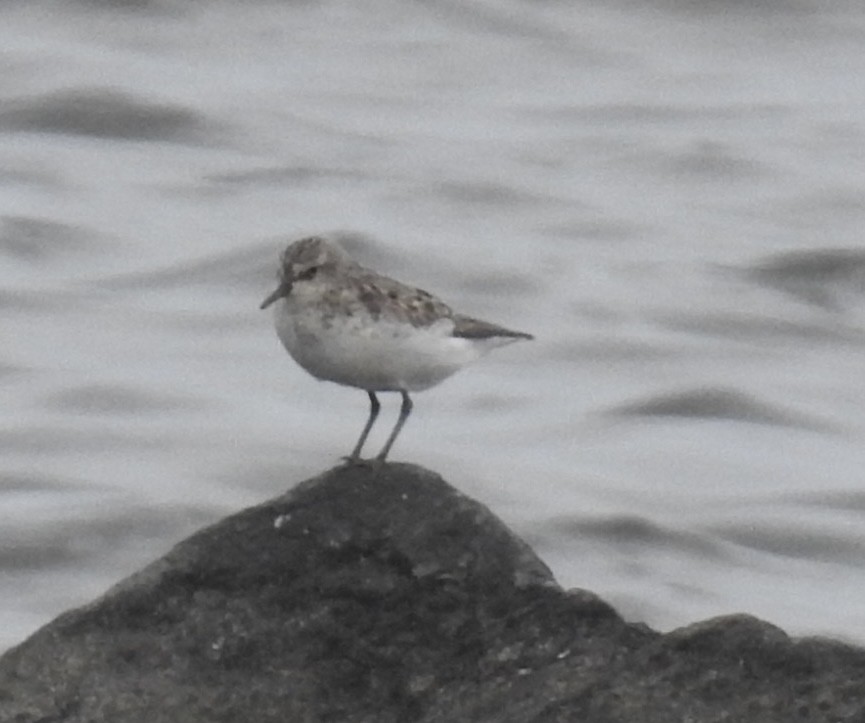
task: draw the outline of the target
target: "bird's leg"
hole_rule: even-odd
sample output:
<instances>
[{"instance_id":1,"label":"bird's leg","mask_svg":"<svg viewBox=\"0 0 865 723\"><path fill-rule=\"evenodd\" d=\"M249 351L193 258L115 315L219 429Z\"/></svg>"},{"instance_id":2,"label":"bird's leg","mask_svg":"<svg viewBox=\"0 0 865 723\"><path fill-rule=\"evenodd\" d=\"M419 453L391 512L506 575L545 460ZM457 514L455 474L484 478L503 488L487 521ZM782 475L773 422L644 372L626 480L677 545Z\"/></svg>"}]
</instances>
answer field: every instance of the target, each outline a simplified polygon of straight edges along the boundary
<instances>
[{"instance_id":1,"label":"bird's leg","mask_svg":"<svg viewBox=\"0 0 865 723\"><path fill-rule=\"evenodd\" d=\"M379 462L383 462L390 450L395 440L406 421L412 409L413 405L408 393L404 390L400 390L402 397L402 403L398 419L394 428L381 451L375 459Z\"/></svg>"},{"instance_id":2,"label":"bird's leg","mask_svg":"<svg viewBox=\"0 0 865 723\"><path fill-rule=\"evenodd\" d=\"M380 404L375 393L371 391L368 391L370 402L370 413L364 428L353 451L347 459L350 462L359 461L362 448L380 411Z\"/></svg>"}]
</instances>

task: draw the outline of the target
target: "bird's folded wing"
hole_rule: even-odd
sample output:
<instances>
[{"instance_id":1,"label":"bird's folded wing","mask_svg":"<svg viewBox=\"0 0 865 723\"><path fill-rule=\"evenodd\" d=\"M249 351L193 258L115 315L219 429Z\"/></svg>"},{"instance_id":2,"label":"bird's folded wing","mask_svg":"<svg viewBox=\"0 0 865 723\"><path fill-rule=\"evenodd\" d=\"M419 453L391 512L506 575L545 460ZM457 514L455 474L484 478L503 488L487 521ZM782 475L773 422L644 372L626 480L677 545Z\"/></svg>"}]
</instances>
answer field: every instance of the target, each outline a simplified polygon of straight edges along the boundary
<instances>
[{"instance_id":1,"label":"bird's folded wing","mask_svg":"<svg viewBox=\"0 0 865 723\"><path fill-rule=\"evenodd\" d=\"M469 317L456 314L453 318L455 326L452 335L455 337L471 339L485 339L498 337L502 337L518 339L533 339L532 335L522 332L510 330L494 324Z\"/></svg>"}]
</instances>

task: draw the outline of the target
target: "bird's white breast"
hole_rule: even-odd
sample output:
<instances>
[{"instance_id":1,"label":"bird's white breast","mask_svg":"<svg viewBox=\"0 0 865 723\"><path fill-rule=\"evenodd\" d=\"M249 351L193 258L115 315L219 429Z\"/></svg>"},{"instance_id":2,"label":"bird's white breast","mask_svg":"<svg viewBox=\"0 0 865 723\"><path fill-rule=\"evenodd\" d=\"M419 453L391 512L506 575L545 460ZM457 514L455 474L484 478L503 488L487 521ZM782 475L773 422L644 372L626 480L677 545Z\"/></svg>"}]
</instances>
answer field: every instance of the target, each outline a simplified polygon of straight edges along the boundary
<instances>
[{"instance_id":1,"label":"bird's white breast","mask_svg":"<svg viewBox=\"0 0 865 723\"><path fill-rule=\"evenodd\" d=\"M446 318L427 327L415 327L408 323L373 317L364 311L355 310L349 314L328 307L319 302L292 294L275 304L275 324L277 333L286 350L301 367L317 378L372 391L421 390L434 386L499 343L486 343L452 336L453 322Z\"/></svg>"}]
</instances>

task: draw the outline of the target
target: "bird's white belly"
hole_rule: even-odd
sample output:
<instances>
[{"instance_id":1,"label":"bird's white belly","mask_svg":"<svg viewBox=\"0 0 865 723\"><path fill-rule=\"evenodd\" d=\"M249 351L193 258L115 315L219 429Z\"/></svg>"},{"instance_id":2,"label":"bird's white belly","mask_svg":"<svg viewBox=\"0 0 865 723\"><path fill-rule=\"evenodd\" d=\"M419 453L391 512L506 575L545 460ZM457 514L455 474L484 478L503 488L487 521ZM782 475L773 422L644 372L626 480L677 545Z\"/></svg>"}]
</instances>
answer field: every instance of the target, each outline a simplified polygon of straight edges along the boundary
<instances>
[{"instance_id":1,"label":"bird's white belly","mask_svg":"<svg viewBox=\"0 0 865 723\"><path fill-rule=\"evenodd\" d=\"M479 358L486 350L484 345L472 340L452 337L452 322L445 320L424 328L374 318L363 314L327 318L321 314L292 304L289 298L275 304L275 326L282 344L300 366L317 378L372 391L419 391L436 385L465 365Z\"/></svg>"}]
</instances>

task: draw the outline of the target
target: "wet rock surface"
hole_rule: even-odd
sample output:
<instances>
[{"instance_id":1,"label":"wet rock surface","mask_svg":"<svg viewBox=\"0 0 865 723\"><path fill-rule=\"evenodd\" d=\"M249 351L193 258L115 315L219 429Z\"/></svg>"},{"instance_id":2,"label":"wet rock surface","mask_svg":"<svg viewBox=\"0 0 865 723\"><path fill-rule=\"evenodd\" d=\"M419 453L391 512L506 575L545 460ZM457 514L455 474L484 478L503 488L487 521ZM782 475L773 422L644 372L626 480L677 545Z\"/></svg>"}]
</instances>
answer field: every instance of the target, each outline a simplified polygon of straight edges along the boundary
<instances>
[{"instance_id":1,"label":"wet rock surface","mask_svg":"<svg viewBox=\"0 0 865 723\"><path fill-rule=\"evenodd\" d=\"M435 474L409 464L340 467L303 483L282 496L232 516L190 537L165 556L86 606L64 614L0 658L0 721L73 723L353 721L465 721L714 722L865 721L865 651L820 639L793 640L773 625L742 614L706 621L662 635L642 625L626 623L611 607L588 591L562 591L538 556L483 506L456 491Z\"/></svg>"}]
</instances>

